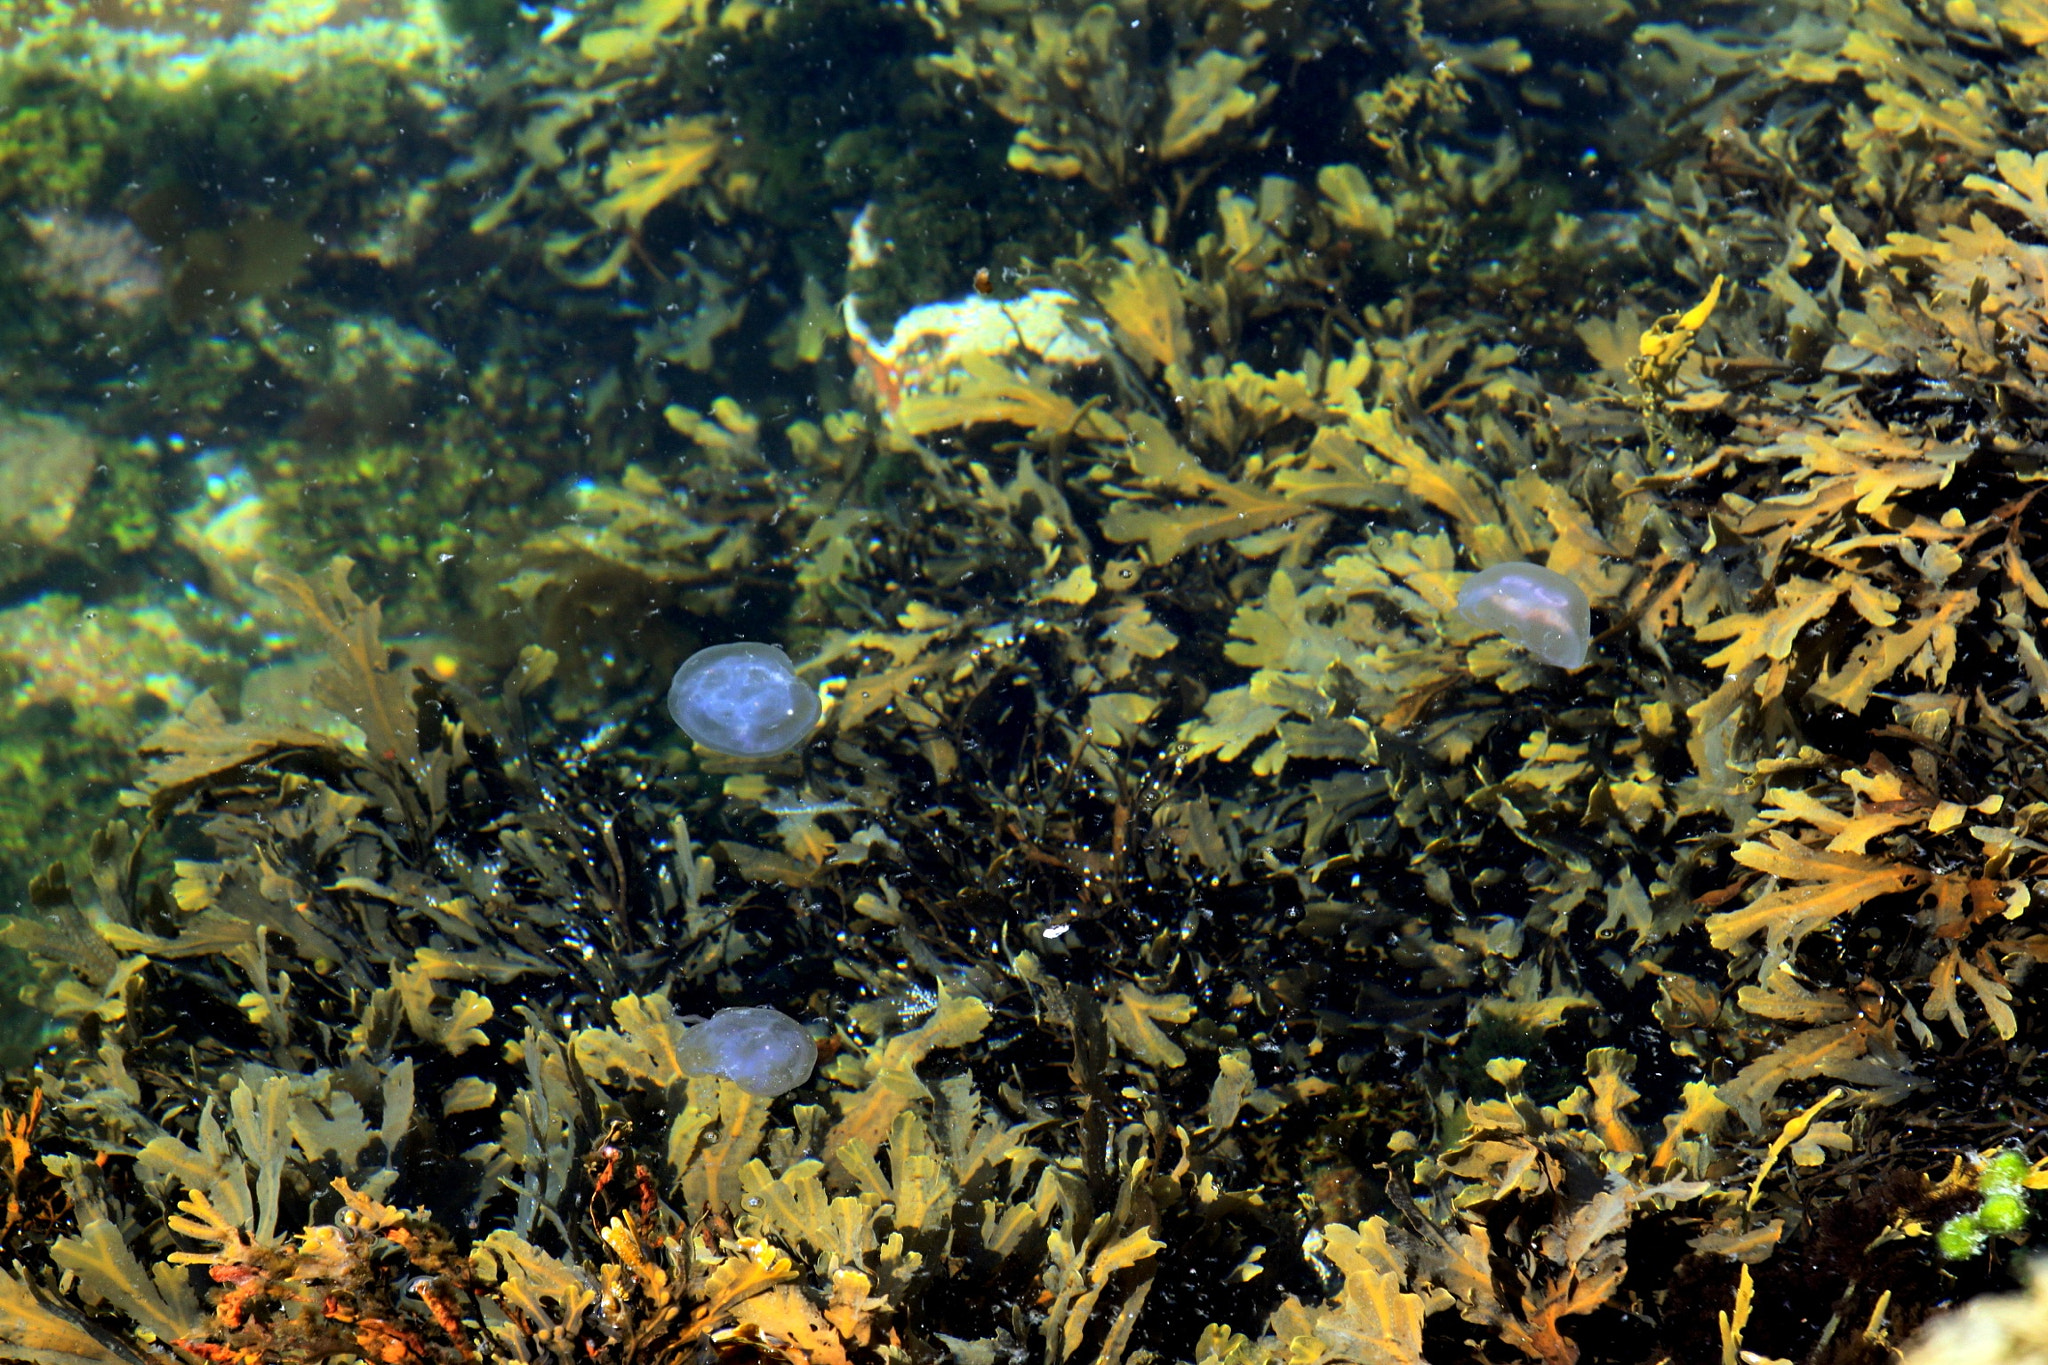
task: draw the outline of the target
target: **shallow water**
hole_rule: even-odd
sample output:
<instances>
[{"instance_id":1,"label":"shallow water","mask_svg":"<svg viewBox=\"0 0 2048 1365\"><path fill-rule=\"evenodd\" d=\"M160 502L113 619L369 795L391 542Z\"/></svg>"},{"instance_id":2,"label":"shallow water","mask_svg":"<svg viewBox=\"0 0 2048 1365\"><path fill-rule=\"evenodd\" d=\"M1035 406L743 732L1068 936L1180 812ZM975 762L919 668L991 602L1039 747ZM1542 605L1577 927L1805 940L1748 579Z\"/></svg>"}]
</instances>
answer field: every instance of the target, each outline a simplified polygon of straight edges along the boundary
<instances>
[{"instance_id":1,"label":"shallow water","mask_svg":"<svg viewBox=\"0 0 2048 1365\"><path fill-rule=\"evenodd\" d=\"M657 1358L1181 1360L1884 1360L1941 1304L2011 1284L2032 1209L2002 1150L2040 1158L2032 987L2048 799L2035 516L2048 364L2048 167L2033 122L2045 31L2017 5L1430 5L829 0L174 8L0 3L0 739L9 1113L36 1113L1 1238L31 1281L135 1351L138 1328L210 1358ZM662 702L680 662L741 641L784 649L823 719L795 748L692 745ZM672 1059L677 1015L766 1006L803 1020L821 1049L817 1079L761 1107ZM1513 563L1561 574L1592 603L1591 652L1567 672L1459 609L1461 587ZM409 1256L335 1245L406 1208ZM0 1324L0 1352L98 1346ZM357 1300L293 1297L346 1262ZM99 1228L163 1274L137 1290Z\"/></svg>"}]
</instances>

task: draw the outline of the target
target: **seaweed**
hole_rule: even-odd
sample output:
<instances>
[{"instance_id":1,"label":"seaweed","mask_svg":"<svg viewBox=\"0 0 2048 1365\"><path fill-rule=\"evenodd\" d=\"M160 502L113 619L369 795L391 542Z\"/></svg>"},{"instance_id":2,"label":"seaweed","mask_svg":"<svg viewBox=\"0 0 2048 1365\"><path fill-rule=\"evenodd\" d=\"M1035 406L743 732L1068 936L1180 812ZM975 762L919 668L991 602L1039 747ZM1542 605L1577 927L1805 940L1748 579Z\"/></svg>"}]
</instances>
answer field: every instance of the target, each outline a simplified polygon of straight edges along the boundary
<instances>
[{"instance_id":1,"label":"seaweed","mask_svg":"<svg viewBox=\"0 0 2048 1365\"><path fill-rule=\"evenodd\" d=\"M313 175L346 245L313 253L297 220L246 194L179 225L162 202L111 203L118 148L53 182L48 206L166 236L166 313L96 303L0 253L54 338L96 306L221 438L212 453L164 443L107 507L79 494L77 531L117 523L131 581L203 577L158 636L177 674L78 723L112 743L150 716L119 813L36 881L9 927L48 1046L8 1079L3 1353L29 1360L515 1360L1279 1362L1882 1359L1947 1301L2003 1284L2036 1188L2042 830L2039 460L2048 167L2031 134L2042 31L2025 6L1814 5L1627 23L1594 7L1088 6L598 3L508 46L436 128L469 159L378 208ZM688 750L653 704L668 667L696 646L737 637L781 642L827 709L813 741L761 768ZM689 1018L728 1003L782 1008L818 1041L817 1080L772 1102L680 1065ZM1471 575L1526 562L1568 577L1597 613L1585 666L1553 668L1458 612ZM233 705L241 646L325 709ZM23 671L60 656L26 637L104 604L54 596L12 621ZM422 485L402 516L348 524L416 459ZM847 98L849 35L881 37L876 94ZM164 537L131 502L204 485ZM7 125L56 149L95 125L56 116ZM891 160L925 131L987 151ZM932 222L941 179L989 211ZM286 394L290 433L253 417L255 390ZM1556 91L1619 114L1594 129ZM449 321L399 304L442 289ZM488 503L473 546L449 526ZM916 301L888 342L869 325Z\"/></svg>"}]
</instances>

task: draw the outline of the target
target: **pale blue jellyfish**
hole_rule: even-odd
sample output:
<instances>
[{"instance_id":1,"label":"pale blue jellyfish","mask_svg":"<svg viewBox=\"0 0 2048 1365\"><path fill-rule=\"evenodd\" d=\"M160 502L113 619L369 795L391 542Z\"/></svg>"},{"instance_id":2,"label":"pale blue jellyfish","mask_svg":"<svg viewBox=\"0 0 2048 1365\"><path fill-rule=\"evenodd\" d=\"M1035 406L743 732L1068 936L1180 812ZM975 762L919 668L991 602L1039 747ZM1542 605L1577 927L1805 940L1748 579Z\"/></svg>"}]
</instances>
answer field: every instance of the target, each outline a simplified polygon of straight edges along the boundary
<instances>
[{"instance_id":1,"label":"pale blue jellyfish","mask_svg":"<svg viewBox=\"0 0 2048 1365\"><path fill-rule=\"evenodd\" d=\"M668 696L669 710L686 735L708 750L744 758L771 758L795 748L811 734L822 712L817 693L802 682L784 651L772 644L734 643L705 648L692 655L675 673Z\"/></svg>"},{"instance_id":2,"label":"pale blue jellyfish","mask_svg":"<svg viewBox=\"0 0 2048 1365\"><path fill-rule=\"evenodd\" d=\"M1566 669L1577 669L1585 663L1592 639L1589 598L1581 588L1563 575L1532 563L1517 561L1494 565L1471 576L1458 591L1458 613L1475 625L1500 632L1543 662Z\"/></svg>"},{"instance_id":3,"label":"pale blue jellyfish","mask_svg":"<svg viewBox=\"0 0 2048 1365\"><path fill-rule=\"evenodd\" d=\"M686 1029L677 1049L677 1060L688 1073L723 1077L758 1097L771 1098L801 1086L810 1079L818 1056L814 1039L798 1022L770 1007L742 1007L719 1010L703 1022Z\"/></svg>"}]
</instances>

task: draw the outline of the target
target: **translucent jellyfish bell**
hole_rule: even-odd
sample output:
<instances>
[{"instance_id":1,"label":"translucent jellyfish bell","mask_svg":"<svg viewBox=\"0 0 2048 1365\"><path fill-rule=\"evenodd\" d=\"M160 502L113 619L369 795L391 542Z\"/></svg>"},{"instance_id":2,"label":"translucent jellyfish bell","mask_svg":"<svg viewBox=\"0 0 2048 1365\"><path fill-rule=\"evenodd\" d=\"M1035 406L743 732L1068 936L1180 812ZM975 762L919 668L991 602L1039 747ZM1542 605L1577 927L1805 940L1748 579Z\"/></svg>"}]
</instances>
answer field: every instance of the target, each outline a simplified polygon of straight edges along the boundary
<instances>
[{"instance_id":1,"label":"translucent jellyfish bell","mask_svg":"<svg viewBox=\"0 0 2048 1365\"><path fill-rule=\"evenodd\" d=\"M669 711L686 734L701 746L720 753L747 758L769 758L785 753L805 740L815 727L822 709L815 691L802 682L784 651L775 646L755 643L732 643L702 649L687 659L674 675L668 697Z\"/></svg>"},{"instance_id":2,"label":"translucent jellyfish bell","mask_svg":"<svg viewBox=\"0 0 2048 1365\"><path fill-rule=\"evenodd\" d=\"M1516 561L1494 565L1471 576L1458 591L1458 613L1475 625L1500 632L1544 662L1564 669L1577 669L1585 663L1592 637L1589 600L1583 590L1563 575L1532 563Z\"/></svg>"},{"instance_id":3,"label":"translucent jellyfish bell","mask_svg":"<svg viewBox=\"0 0 2048 1365\"><path fill-rule=\"evenodd\" d=\"M742 1007L719 1010L705 1021L687 1029L677 1047L677 1061L687 1073L724 1077L755 1096L771 1098L803 1085L810 1079L817 1060L816 1043L798 1022L770 1007Z\"/></svg>"}]
</instances>

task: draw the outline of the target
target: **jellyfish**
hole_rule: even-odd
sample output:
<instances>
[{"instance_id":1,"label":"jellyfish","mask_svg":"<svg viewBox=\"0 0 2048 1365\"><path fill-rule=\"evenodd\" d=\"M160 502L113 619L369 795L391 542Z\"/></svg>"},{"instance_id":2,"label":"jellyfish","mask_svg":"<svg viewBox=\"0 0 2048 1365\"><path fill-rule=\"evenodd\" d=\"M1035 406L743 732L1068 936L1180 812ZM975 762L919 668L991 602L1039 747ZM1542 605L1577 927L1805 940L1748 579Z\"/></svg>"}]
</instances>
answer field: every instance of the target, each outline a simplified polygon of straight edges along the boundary
<instances>
[{"instance_id":1,"label":"jellyfish","mask_svg":"<svg viewBox=\"0 0 2048 1365\"><path fill-rule=\"evenodd\" d=\"M756 643L732 643L701 649L684 662L674 676L668 696L669 711L687 736L708 750L743 758L771 758L787 752L803 742L815 727L822 711L816 692L801 681L785 652L776 646Z\"/></svg>"},{"instance_id":2,"label":"jellyfish","mask_svg":"<svg viewBox=\"0 0 2048 1365\"><path fill-rule=\"evenodd\" d=\"M717 1076L731 1081L753 1095L769 1099L804 1085L811 1077L817 1058L816 1044L809 1033L794 1019L768 1007L725 1008L685 1031L675 1054L683 1070L692 1074Z\"/></svg>"},{"instance_id":3,"label":"jellyfish","mask_svg":"<svg viewBox=\"0 0 2048 1365\"><path fill-rule=\"evenodd\" d=\"M1584 591L1564 575L1531 563L1518 561L1494 565L1471 576L1458 591L1457 612L1474 625L1500 632L1544 662L1570 670L1584 665L1592 637L1589 601Z\"/></svg>"}]
</instances>

